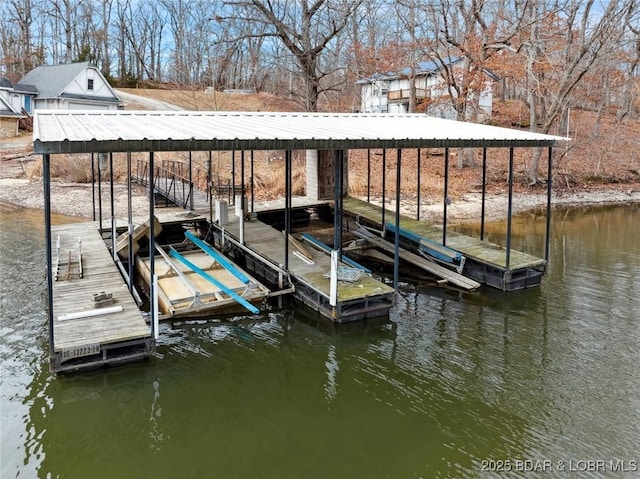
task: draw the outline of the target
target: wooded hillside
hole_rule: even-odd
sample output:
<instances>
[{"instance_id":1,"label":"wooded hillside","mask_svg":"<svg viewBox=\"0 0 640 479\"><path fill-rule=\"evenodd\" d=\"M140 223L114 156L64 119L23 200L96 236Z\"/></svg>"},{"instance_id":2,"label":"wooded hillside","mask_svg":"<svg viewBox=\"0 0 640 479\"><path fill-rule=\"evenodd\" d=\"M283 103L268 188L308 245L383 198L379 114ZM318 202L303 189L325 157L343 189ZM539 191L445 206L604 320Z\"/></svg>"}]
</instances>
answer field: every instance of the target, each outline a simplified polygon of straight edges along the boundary
<instances>
[{"instance_id":1,"label":"wooded hillside","mask_svg":"<svg viewBox=\"0 0 640 479\"><path fill-rule=\"evenodd\" d=\"M170 84L173 88L218 91L233 89L267 93L294 103L302 110L349 111L359 108L357 80L376 74L407 68L410 79L419 61L434 61L449 88L449 98L460 119L474 117L482 73L488 69L501 79L494 84L496 123L574 137L579 124L581 143L571 147L584 150L589 157L605 158L609 155L623 158L631 171L638 171L637 122L640 112L640 2L636 0L428 0L278 0L3 0L0 4L0 75L16 81L36 65L91 60L116 86L153 86ZM533 154L526 173L531 184L538 180L538 154ZM449 68L452 58L468 58L462 71ZM602 175L601 163L595 163L594 176ZM459 167L473 160L459 156ZM409 109L418 109L414 97Z\"/></svg>"}]
</instances>

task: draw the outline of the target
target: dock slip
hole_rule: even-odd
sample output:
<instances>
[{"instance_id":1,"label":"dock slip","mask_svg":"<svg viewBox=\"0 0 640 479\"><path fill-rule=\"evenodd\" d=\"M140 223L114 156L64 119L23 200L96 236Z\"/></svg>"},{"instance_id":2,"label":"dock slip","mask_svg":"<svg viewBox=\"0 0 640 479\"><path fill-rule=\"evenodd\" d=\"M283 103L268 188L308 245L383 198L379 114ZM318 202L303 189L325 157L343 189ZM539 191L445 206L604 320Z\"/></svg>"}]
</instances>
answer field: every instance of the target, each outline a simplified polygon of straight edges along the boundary
<instances>
[{"instance_id":1,"label":"dock slip","mask_svg":"<svg viewBox=\"0 0 640 479\"><path fill-rule=\"evenodd\" d=\"M461 269L458 267L460 273L477 281L504 291L512 291L525 288L539 286L546 267L545 260L522 252L511 249L507 261L507 253L504 247L455 232L446 231L446 247L464 256ZM429 249L432 253L438 245L442 245L443 229L437 226L400 215L400 226L401 246L409 251L424 255ZM382 208L352 197L345 197L343 201L344 214L353 222L382 231ZM390 242L395 234L394 221L395 212L385 210L386 237ZM346 224L348 228L356 228L357 225Z\"/></svg>"},{"instance_id":2,"label":"dock slip","mask_svg":"<svg viewBox=\"0 0 640 479\"><path fill-rule=\"evenodd\" d=\"M387 315L394 302L394 289L366 274L361 275L354 281L338 281L337 300L335 305L331 304L330 280L328 274L331 269L331 258L326 252L310 247L306 248L296 241L296 247L288 248L288 272L281 269L285 262L285 237L281 231L259 220L245 221L242 230L246 240L243 245L240 240L240 224L238 216L230 215L228 224L223 227L213 224L217 243L221 243L225 249L232 249L236 258L243 256L246 263L245 269L270 285L275 285L287 275L294 287L293 297L321 315L337 322L346 322ZM340 262L340 268L350 268L348 264ZM304 248L304 254L300 252L297 248Z\"/></svg>"},{"instance_id":3,"label":"dock slip","mask_svg":"<svg viewBox=\"0 0 640 479\"><path fill-rule=\"evenodd\" d=\"M52 369L56 372L71 371L142 359L150 355L154 347L151 331L134 299L130 293L101 235L95 222L88 222L52 226L53 270L56 278L53 282Z\"/></svg>"}]
</instances>

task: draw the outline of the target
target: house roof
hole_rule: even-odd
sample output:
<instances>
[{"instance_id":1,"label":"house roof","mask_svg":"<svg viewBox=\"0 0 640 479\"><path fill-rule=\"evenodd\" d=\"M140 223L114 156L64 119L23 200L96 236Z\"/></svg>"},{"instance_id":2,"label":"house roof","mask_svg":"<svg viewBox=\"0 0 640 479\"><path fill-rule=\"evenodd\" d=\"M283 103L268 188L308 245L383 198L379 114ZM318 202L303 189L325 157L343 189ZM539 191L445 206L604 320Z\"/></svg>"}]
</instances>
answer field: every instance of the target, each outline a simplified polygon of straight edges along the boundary
<instances>
[{"instance_id":1,"label":"house roof","mask_svg":"<svg viewBox=\"0 0 640 479\"><path fill-rule=\"evenodd\" d=\"M4 77L0 77L0 88L9 89L13 89L13 85L11 81L8 79Z\"/></svg>"},{"instance_id":2,"label":"house roof","mask_svg":"<svg viewBox=\"0 0 640 479\"><path fill-rule=\"evenodd\" d=\"M369 77L357 81L358 84L364 84L371 83L374 81L387 81L406 77L411 74L411 67L406 67L396 71L392 71L381 73L376 73ZM418 62L416 65L414 75L426 75L435 74L441 69L441 64L432 60ZM461 59L461 57L456 57L448 60L447 65L450 65L455 63Z\"/></svg>"},{"instance_id":3,"label":"house roof","mask_svg":"<svg viewBox=\"0 0 640 479\"><path fill-rule=\"evenodd\" d=\"M40 98L55 98L60 96L66 87L89 66L89 62L83 62L79 63L71 63L37 67L29 72L20 80L19 85L33 85L37 88Z\"/></svg>"},{"instance_id":4,"label":"house roof","mask_svg":"<svg viewBox=\"0 0 640 479\"><path fill-rule=\"evenodd\" d=\"M151 111L37 110L34 117L34 152L39 153L78 153L144 151L209 151L392 148L493 147L521 147L552 146L565 138L485 125L446 120L419 114L392 115L387 114L288 113Z\"/></svg>"},{"instance_id":5,"label":"house roof","mask_svg":"<svg viewBox=\"0 0 640 479\"><path fill-rule=\"evenodd\" d=\"M100 76L101 74L95 67L88 62L82 62L78 63L62 64L47 66L40 66L29 72L19 83L14 85L15 88L26 88L26 93L29 87L35 88L34 93L37 93L39 98L65 98L99 102L120 103L120 100L114 91L109 87L113 96L104 96L86 95L65 93L65 89L87 68L95 69Z\"/></svg>"},{"instance_id":6,"label":"house roof","mask_svg":"<svg viewBox=\"0 0 640 479\"><path fill-rule=\"evenodd\" d=\"M370 77L359 80L355 83L360 84L367 84L376 81L388 81L408 77L411 73L411 67L406 67L396 72L376 73ZM416 65L414 73L417 76L435 75L442 67L442 63L431 60L418 62ZM499 80L499 77L494 73L487 69L482 69L482 71L495 81ZM445 65L453 65L459 61L464 57L455 57L447 60Z\"/></svg>"},{"instance_id":7,"label":"house roof","mask_svg":"<svg viewBox=\"0 0 640 479\"><path fill-rule=\"evenodd\" d=\"M11 90L17 93L24 93L36 95L38 92L35 86L27 84L15 84L11 82L8 78L2 77L0 79L0 88L4 89Z\"/></svg>"}]
</instances>

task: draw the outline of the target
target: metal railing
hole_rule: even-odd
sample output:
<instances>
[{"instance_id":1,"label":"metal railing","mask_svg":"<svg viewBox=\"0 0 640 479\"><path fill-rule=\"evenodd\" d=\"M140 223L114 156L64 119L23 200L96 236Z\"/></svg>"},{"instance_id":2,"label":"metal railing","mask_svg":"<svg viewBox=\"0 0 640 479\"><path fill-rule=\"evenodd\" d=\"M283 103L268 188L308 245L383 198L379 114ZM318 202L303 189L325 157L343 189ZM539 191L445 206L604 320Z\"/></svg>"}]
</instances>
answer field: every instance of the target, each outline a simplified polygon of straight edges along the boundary
<instances>
[{"instance_id":1,"label":"metal railing","mask_svg":"<svg viewBox=\"0 0 640 479\"><path fill-rule=\"evenodd\" d=\"M213 198L227 198L230 205L234 203L234 195L239 194L242 189L241 185L233 185L231 178L227 178L219 175L210 175L204 166L197 164L189 164L181 161L171 160L162 160L160 164L154 166L154 191L165 197L167 207L170 202L186 209L194 209L197 192L203 192L207 203ZM134 177L137 182L144 186L149 186L149 160L139 158L136 162ZM245 194L250 186L245 183Z\"/></svg>"}]
</instances>

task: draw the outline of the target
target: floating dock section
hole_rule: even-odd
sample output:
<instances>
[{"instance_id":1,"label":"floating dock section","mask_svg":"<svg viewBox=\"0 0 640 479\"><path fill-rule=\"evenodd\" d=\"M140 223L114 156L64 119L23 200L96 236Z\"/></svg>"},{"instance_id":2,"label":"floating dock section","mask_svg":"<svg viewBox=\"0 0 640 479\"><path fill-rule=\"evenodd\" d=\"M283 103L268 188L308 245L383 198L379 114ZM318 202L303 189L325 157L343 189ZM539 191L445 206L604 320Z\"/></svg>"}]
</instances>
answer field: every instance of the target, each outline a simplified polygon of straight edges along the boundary
<instances>
[{"instance_id":1,"label":"floating dock section","mask_svg":"<svg viewBox=\"0 0 640 479\"><path fill-rule=\"evenodd\" d=\"M400 216L400 241L401 247L418 255L427 256L449 266L457 272L484 284L505 291L511 291L539 286L546 267L546 260L511 249L508 255L504 247L454 232L446 232L446 245L442 245L443 237L443 228L411 218ZM345 223L346 228L356 231L361 226L383 231L382 207L355 198L347 197L343 199L344 213L348 219ZM395 225L384 220L384 236L391 241L395 233ZM386 209L385 218L394 218L394 213Z\"/></svg>"},{"instance_id":2,"label":"floating dock section","mask_svg":"<svg viewBox=\"0 0 640 479\"><path fill-rule=\"evenodd\" d=\"M120 272L94 222L61 225L52 227L52 249L54 253L53 310L52 338L53 346L51 361L52 369L57 372L72 371L143 359L155 350L150 328L132 295L124 282Z\"/></svg>"}]
</instances>

